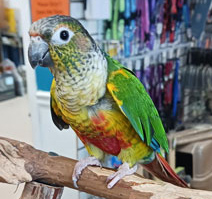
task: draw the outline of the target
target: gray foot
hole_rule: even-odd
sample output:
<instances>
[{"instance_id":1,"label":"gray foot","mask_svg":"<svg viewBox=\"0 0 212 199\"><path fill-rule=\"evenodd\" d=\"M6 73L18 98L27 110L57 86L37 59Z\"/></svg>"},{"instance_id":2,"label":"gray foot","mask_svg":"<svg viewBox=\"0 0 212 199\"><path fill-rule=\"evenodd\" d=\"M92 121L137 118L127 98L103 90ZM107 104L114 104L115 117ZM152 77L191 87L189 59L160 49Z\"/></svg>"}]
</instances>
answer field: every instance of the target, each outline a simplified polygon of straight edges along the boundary
<instances>
[{"instance_id":1,"label":"gray foot","mask_svg":"<svg viewBox=\"0 0 212 199\"><path fill-rule=\"evenodd\" d=\"M92 165L98 166L102 167L102 166L99 160L94 157L88 157L84 159L83 159L76 163L72 176L72 179L75 187L78 188L77 182L82 172L87 166Z\"/></svg>"},{"instance_id":2,"label":"gray foot","mask_svg":"<svg viewBox=\"0 0 212 199\"><path fill-rule=\"evenodd\" d=\"M112 174L107 178L107 182L111 181L110 182L107 186L109 189L113 187L119 180L128 175L130 175L136 172L137 170L137 165L133 166L135 167L130 168L128 163L124 162L126 163L123 163L118 169L118 171Z\"/></svg>"}]
</instances>

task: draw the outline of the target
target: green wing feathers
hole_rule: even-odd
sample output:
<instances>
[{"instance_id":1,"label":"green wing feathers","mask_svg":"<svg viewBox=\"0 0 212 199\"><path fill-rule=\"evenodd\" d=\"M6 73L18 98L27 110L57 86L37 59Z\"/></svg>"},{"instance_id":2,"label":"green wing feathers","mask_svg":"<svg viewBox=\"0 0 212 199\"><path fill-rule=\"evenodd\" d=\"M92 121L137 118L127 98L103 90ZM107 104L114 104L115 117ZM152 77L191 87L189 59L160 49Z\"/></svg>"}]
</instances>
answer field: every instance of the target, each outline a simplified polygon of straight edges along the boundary
<instances>
[{"instance_id":1,"label":"green wing feathers","mask_svg":"<svg viewBox=\"0 0 212 199\"><path fill-rule=\"evenodd\" d=\"M107 55L108 67L108 71L109 73L108 78L107 87L114 99L123 113L129 120L134 128L141 138L144 141L150 146L154 139L158 142L161 147L168 153L168 143L165 131L160 118L158 112L155 107L153 102L140 81L128 70L123 67L119 62L114 60Z\"/></svg>"}]
</instances>

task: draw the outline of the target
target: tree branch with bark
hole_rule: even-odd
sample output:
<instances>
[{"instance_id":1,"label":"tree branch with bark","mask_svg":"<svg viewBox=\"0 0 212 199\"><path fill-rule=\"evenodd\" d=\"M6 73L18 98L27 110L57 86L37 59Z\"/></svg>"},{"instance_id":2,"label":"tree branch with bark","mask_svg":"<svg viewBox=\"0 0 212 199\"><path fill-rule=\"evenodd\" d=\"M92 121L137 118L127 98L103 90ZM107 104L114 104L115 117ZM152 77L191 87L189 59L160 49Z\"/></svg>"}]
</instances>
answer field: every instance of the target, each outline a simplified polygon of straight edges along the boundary
<instances>
[{"instance_id":1,"label":"tree branch with bark","mask_svg":"<svg viewBox=\"0 0 212 199\"><path fill-rule=\"evenodd\" d=\"M61 156L53 156L45 152L36 149L25 143L2 137L0 137L0 182L14 184L18 184L28 182L26 185L29 189L31 194L23 192L21 199L40 199L43 197L31 197L36 191L35 187L47 186L48 190L51 185L58 195L50 194L52 199L59 199L62 194L62 187L67 187L76 189L73 184L72 179L72 172L77 161L72 159ZM78 190L99 196L111 199L135 199L139 198L144 199L149 199L153 198L162 199L212 199L212 192L206 191L189 189L178 187L168 183L149 180L137 175L128 176L119 181L115 187L109 190L106 185L106 180L109 175L115 171L105 168L91 167L87 167L82 173L78 182Z\"/></svg>"}]
</instances>

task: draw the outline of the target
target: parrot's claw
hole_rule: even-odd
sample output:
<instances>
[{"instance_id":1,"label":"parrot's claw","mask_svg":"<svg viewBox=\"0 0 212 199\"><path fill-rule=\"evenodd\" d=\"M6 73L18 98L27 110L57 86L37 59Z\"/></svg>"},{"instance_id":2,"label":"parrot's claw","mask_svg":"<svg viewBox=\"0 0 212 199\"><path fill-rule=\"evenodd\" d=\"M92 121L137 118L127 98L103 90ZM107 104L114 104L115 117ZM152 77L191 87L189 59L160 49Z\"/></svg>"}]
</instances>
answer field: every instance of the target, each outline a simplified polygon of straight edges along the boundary
<instances>
[{"instance_id":1,"label":"parrot's claw","mask_svg":"<svg viewBox=\"0 0 212 199\"><path fill-rule=\"evenodd\" d=\"M127 164L126 162L122 164L118 169L118 171L114 173L109 176L108 177L106 182L108 183L107 188L109 188L109 189L113 187L119 180L128 175L130 175L136 172L137 170L137 165L133 166L135 167L130 168L128 162ZM111 181L110 182L110 183L107 182Z\"/></svg>"},{"instance_id":2,"label":"parrot's claw","mask_svg":"<svg viewBox=\"0 0 212 199\"><path fill-rule=\"evenodd\" d=\"M88 158L83 159L76 163L72 176L72 180L74 184L75 187L78 188L77 182L82 172L87 166L92 165L98 166L102 167L102 166L99 160L94 157L86 157Z\"/></svg>"}]
</instances>

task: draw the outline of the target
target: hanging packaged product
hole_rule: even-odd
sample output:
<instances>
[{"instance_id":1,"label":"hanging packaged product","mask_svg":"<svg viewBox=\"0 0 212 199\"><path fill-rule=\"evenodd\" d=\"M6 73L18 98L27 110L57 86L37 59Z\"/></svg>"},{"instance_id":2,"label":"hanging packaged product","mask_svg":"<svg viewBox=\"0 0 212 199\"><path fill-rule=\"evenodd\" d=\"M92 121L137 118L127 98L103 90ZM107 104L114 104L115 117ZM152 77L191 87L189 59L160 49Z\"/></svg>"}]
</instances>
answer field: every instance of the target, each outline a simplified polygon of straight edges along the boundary
<instances>
[{"instance_id":1,"label":"hanging packaged product","mask_svg":"<svg viewBox=\"0 0 212 199\"><path fill-rule=\"evenodd\" d=\"M96 0L86 0L85 19L86 18L88 20L103 20L110 19L110 0L100 0L102 1ZM104 9L99 9L102 8Z\"/></svg>"},{"instance_id":2,"label":"hanging packaged product","mask_svg":"<svg viewBox=\"0 0 212 199\"><path fill-rule=\"evenodd\" d=\"M5 71L5 70L0 64L0 101L6 100L11 98L15 97L15 84L13 76L11 71Z\"/></svg>"}]
</instances>

